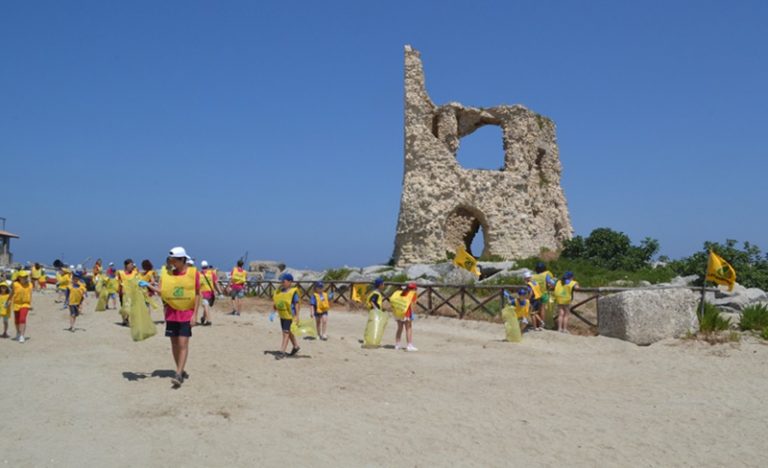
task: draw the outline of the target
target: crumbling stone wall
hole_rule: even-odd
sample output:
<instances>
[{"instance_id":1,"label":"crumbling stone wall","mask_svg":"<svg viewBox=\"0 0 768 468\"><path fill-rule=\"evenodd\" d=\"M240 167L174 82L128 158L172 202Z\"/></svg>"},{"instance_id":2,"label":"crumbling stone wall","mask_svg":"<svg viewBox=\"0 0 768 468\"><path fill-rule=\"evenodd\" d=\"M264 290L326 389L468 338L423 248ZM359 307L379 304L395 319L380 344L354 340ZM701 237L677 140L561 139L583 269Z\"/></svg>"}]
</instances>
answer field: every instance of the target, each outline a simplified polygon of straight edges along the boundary
<instances>
[{"instance_id":1,"label":"crumbling stone wall","mask_svg":"<svg viewBox=\"0 0 768 468\"><path fill-rule=\"evenodd\" d=\"M484 254L512 258L526 257L538 254L542 248L556 249L573 234L565 197L560 184L561 167L554 125L552 121L520 105L485 108L467 107L455 102L436 107L426 91L423 69L419 52L407 45L405 51L405 168L394 254L396 265L445 261L447 251L454 251L460 244L468 248L481 225L484 233ZM503 132L504 165L501 170L476 170L462 168L456 158L461 139L484 125L498 125Z\"/></svg>"}]
</instances>

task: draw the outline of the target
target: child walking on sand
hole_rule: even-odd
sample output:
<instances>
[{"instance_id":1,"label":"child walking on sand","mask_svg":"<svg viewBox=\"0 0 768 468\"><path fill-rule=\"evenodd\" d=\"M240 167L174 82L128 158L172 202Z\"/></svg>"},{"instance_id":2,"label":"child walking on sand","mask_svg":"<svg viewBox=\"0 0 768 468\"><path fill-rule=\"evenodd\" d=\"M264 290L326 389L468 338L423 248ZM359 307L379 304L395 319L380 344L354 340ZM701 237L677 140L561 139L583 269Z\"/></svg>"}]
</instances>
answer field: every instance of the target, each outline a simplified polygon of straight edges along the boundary
<instances>
[{"instance_id":1,"label":"child walking on sand","mask_svg":"<svg viewBox=\"0 0 768 468\"><path fill-rule=\"evenodd\" d=\"M413 333L412 329L413 313L412 306L418 300L417 285L414 281L407 285L406 290L396 291L390 296L389 301L391 305L393 314L397 322L395 350L402 350L401 340L403 329L405 329L407 342L406 351L414 352L419 350L413 344Z\"/></svg>"},{"instance_id":2,"label":"child walking on sand","mask_svg":"<svg viewBox=\"0 0 768 468\"><path fill-rule=\"evenodd\" d=\"M281 359L286 356L286 351L289 340L293 347L292 351L287 355L294 356L300 351L296 338L291 331L291 326L294 321L299 322L300 304L298 290L293 284L293 277L290 273L285 273L280 276L281 286L274 293L273 298L274 310L279 314L282 333L282 337L280 353L276 358Z\"/></svg>"},{"instance_id":3,"label":"child walking on sand","mask_svg":"<svg viewBox=\"0 0 768 468\"><path fill-rule=\"evenodd\" d=\"M69 303L70 325L68 331L73 332L75 331L75 323L76 319L81 313L81 309L83 301L86 295L86 289L81 280L82 278L78 273L72 276L72 282L69 288Z\"/></svg>"},{"instance_id":4,"label":"child walking on sand","mask_svg":"<svg viewBox=\"0 0 768 468\"><path fill-rule=\"evenodd\" d=\"M314 284L314 292L310 300L313 315L316 321L316 328L317 328L320 340L325 341L327 340L327 331L328 315L330 308L330 303L329 294L324 291L324 285L320 280Z\"/></svg>"},{"instance_id":5,"label":"child walking on sand","mask_svg":"<svg viewBox=\"0 0 768 468\"><path fill-rule=\"evenodd\" d=\"M8 338L9 336L7 332L10 314L10 308L8 302L10 295L10 288L3 278L0 282L0 317L3 323L3 332L0 338Z\"/></svg>"},{"instance_id":6,"label":"child walking on sand","mask_svg":"<svg viewBox=\"0 0 768 468\"><path fill-rule=\"evenodd\" d=\"M560 280L557 281L554 292L555 298L558 308L558 331L562 333L568 333L568 322L571 304L573 300L574 291L578 288L578 284L573 278L573 272L567 271Z\"/></svg>"},{"instance_id":7,"label":"child walking on sand","mask_svg":"<svg viewBox=\"0 0 768 468\"><path fill-rule=\"evenodd\" d=\"M27 317L28 313L31 308L32 290L32 286L29 280L29 273L26 271L20 271L17 277L17 281L12 282L11 293L5 306L10 306L13 308L14 318L17 334L15 340L23 344L26 340L25 336Z\"/></svg>"}]
</instances>

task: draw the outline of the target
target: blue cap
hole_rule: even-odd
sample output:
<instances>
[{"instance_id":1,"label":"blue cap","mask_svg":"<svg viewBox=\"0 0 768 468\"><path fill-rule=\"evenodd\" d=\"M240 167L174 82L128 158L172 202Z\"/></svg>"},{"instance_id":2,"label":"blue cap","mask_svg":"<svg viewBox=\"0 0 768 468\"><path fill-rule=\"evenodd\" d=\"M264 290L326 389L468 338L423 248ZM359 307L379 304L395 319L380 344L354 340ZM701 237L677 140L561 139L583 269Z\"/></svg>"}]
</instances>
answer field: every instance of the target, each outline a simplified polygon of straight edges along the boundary
<instances>
[{"instance_id":1,"label":"blue cap","mask_svg":"<svg viewBox=\"0 0 768 468\"><path fill-rule=\"evenodd\" d=\"M294 280L292 274L288 273L284 273L279 276L280 281L289 281L293 282Z\"/></svg>"},{"instance_id":2,"label":"blue cap","mask_svg":"<svg viewBox=\"0 0 768 468\"><path fill-rule=\"evenodd\" d=\"M325 286L324 285L322 281L318 281L314 283L314 287L320 289L321 289Z\"/></svg>"},{"instance_id":3,"label":"blue cap","mask_svg":"<svg viewBox=\"0 0 768 468\"><path fill-rule=\"evenodd\" d=\"M518 290L518 295L526 295L528 294L528 290L526 288L522 288Z\"/></svg>"},{"instance_id":4,"label":"blue cap","mask_svg":"<svg viewBox=\"0 0 768 468\"><path fill-rule=\"evenodd\" d=\"M546 266L544 262L537 262L536 267L536 269L542 269L542 270L546 268Z\"/></svg>"},{"instance_id":5,"label":"blue cap","mask_svg":"<svg viewBox=\"0 0 768 468\"><path fill-rule=\"evenodd\" d=\"M574 275L573 272L570 271L566 271L563 276L564 279L569 279L573 278Z\"/></svg>"},{"instance_id":6,"label":"blue cap","mask_svg":"<svg viewBox=\"0 0 768 468\"><path fill-rule=\"evenodd\" d=\"M374 280L374 286L377 287L378 287L384 284L384 279L380 277L379 277Z\"/></svg>"}]
</instances>

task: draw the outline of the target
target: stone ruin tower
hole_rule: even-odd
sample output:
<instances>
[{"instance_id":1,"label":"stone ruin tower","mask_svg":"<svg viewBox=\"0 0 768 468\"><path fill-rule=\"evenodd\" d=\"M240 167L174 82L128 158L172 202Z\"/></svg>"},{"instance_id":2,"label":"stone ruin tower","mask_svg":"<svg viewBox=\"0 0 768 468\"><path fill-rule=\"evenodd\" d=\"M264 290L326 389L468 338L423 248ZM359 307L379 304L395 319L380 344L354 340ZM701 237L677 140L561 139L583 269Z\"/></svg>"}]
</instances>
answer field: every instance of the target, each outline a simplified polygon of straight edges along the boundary
<instances>
[{"instance_id":1,"label":"stone ruin tower","mask_svg":"<svg viewBox=\"0 0 768 468\"><path fill-rule=\"evenodd\" d=\"M508 259L538 255L542 248L557 250L564 241L572 237L572 229L565 197L560 184L561 166L553 121L519 105L482 108L467 107L455 102L436 107L426 91L422 62L418 50L405 46L405 163L402 193L393 258L397 265L446 261L446 254L463 245L469 252L471 243L482 226L484 235L484 252L471 252L475 255L497 255ZM500 126L503 134L504 164L500 170L474 170L461 167L456 157L461 139L484 125Z\"/></svg>"}]
</instances>

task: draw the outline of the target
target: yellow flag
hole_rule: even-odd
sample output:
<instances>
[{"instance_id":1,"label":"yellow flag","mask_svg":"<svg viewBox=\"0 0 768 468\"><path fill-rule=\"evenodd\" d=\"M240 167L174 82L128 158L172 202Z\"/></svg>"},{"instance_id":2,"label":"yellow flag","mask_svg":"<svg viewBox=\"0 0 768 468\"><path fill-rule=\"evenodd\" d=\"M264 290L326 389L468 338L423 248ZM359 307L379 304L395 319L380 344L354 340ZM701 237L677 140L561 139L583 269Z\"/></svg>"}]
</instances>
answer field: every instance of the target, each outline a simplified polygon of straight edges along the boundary
<instances>
[{"instance_id":1,"label":"yellow flag","mask_svg":"<svg viewBox=\"0 0 768 468\"><path fill-rule=\"evenodd\" d=\"M472 256L466 252L465 248L459 247L456 252L453 262L454 264L471 272L479 277L481 273L480 272L477 265L477 260Z\"/></svg>"},{"instance_id":2,"label":"yellow flag","mask_svg":"<svg viewBox=\"0 0 768 468\"><path fill-rule=\"evenodd\" d=\"M352 284L352 301L362 303L367 296L367 292L369 285L367 284Z\"/></svg>"},{"instance_id":3,"label":"yellow flag","mask_svg":"<svg viewBox=\"0 0 768 468\"><path fill-rule=\"evenodd\" d=\"M710 251L707 269L706 278L707 281L711 281L721 285L729 285L729 291L732 291L736 280L736 273L733 267L726 261L712 251Z\"/></svg>"}]
</instances>

